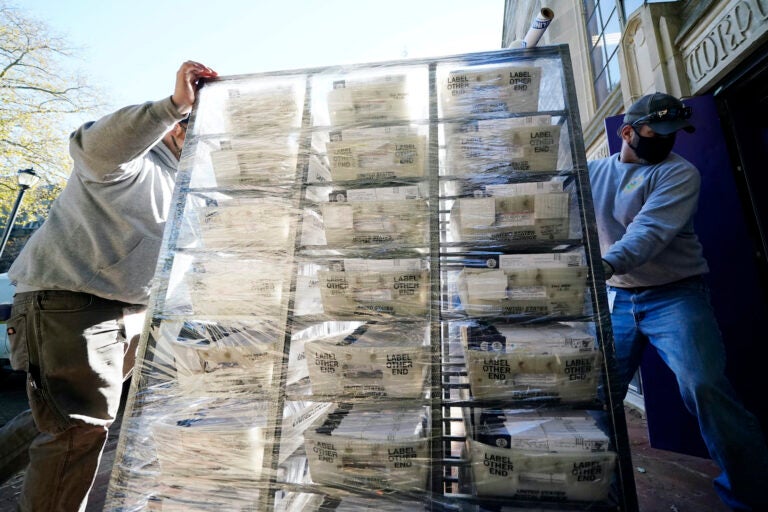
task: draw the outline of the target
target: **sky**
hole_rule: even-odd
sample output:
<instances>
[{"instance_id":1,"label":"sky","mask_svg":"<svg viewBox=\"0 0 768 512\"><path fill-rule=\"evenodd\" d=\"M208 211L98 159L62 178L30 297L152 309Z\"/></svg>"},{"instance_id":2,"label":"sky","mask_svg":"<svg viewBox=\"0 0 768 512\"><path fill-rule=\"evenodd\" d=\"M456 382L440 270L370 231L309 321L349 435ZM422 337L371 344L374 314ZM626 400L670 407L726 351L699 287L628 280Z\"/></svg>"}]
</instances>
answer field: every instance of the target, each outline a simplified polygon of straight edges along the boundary
<instances>
[{"instance_id":1,"label":"sky","mask_svg":"<svg viewBox=\"0 0 768 512\"><path fill-rule=\"evenodd\" d=\"M183 2L173 0L16 0L16 5L78 48L79 60L73 63L88 79L88 83L104 91L105 112L122 106L160 98L172 94L176 71L184 60L196 60L213 68L221 75L234 75L342 64L366 63L407 58L419 58L500 49L504 0L221 0L212 1L190 0Z\"/></svg>"}]
</instances>

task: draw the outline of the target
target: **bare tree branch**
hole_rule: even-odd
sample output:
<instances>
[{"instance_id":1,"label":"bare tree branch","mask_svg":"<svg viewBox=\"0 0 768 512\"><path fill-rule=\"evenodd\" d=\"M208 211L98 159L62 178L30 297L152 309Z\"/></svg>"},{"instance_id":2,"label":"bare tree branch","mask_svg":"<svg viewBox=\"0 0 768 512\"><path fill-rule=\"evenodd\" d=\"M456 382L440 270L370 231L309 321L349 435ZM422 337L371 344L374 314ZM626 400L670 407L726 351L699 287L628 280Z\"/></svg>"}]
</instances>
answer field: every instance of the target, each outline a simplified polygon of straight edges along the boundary
<instances>
[{"instance_id":1,"label":"bare tree branch","mask_svg":"<svg viewBox=\"0 0 768 512\"><path fill-rule=\"evenodd\" d=\"M7 208L6 202L12 201L17 187L14 170L33 167L54 188L44 187L48 192L58 190L69 173L70 163L66 145L70 128L67 116L93 111L100 106L96 91L85 83L76 71L77 67L72 62L77 53L63 38L55 34L45 23L30 16L7 0L0 0L0 170L9 176L0 176L0 211ZM33 207L37 201L25 201L26 208Z\"/></svg>"}]
</instances>

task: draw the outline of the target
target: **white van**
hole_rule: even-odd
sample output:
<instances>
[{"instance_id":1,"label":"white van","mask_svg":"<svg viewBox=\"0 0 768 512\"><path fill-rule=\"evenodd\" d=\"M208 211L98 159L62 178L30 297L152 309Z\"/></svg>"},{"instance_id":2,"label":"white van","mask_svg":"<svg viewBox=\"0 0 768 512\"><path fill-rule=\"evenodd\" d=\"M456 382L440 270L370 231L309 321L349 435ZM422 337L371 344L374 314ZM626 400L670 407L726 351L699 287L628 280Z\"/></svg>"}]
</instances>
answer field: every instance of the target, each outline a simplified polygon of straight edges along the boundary
<instances>
[{"instance_id":1,"label":"white van","mask_svg":"<svg viewBox=\"0 0 768 512\"><path fill-rule=\"evenodd\" d=\"M15 290L8 277L7 273L0 274L0 372L10 371L10 348L5 323L9 316Z\"/></svg>"}]
</instances>

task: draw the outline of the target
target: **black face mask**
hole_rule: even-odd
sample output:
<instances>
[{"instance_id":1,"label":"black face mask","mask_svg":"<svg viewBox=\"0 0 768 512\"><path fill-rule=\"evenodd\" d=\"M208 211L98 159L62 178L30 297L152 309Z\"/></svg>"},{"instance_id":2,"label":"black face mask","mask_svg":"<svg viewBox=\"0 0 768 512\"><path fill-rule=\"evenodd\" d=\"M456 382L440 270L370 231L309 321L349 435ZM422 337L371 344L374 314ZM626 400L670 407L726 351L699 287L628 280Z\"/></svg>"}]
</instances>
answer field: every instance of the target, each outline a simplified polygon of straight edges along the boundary
<instances>
[{"instance_id":1,"label":"black face mask","mask_svg":"<svg viewBox=\"0 0 768 512\"><path fill-rule=\"evenodd\" d=\"M646 137L641 135L634 126L632 128L637 135L638 141L636 146L628 144L635 152L638 157L652 164L658 163L664 160L670 153L675 143L675 133L668 136L661 137L657 136L653 137Z\"/></svg>"}]
</instances>

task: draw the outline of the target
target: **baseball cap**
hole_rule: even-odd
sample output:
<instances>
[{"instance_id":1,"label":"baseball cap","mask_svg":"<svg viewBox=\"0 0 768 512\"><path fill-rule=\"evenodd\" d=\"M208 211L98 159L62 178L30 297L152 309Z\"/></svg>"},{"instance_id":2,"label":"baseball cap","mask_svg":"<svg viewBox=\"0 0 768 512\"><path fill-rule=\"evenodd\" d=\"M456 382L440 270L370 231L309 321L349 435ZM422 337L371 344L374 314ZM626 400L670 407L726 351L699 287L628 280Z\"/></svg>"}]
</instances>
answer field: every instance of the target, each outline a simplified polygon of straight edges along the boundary
<instances>
[{"instance_id":1,"label":"baseball cap","mask_svg":"<svg viewBox=\"0 0 768 512\"><path fill-rule=\"evenodd\" d=\"M656 92L642 97L630 106L624 117L624 123L636 126L642 124L647 124L655 132L661 135L668 135L682 129L690 133L694 132L696 128L687 121L691 116L691 108L686 106L678 99L670 95Z\"/></svg>"}]
</instances>

